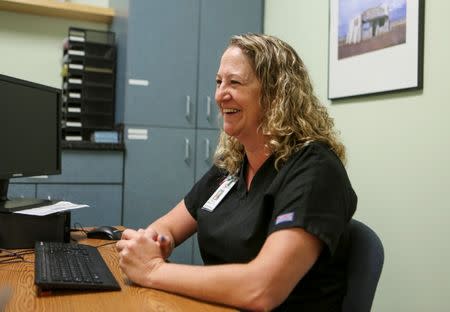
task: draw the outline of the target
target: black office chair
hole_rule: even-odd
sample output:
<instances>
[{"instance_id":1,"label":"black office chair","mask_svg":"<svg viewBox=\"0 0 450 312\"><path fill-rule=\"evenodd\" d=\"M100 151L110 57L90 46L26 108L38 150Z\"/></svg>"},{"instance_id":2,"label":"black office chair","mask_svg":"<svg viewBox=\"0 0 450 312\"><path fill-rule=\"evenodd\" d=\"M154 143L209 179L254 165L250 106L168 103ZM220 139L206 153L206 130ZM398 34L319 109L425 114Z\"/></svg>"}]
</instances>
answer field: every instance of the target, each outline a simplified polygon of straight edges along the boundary
<instances>
[{"instance_id":1,"label":"black office chair","mask_svg":"<svg viewBox=\"0 0 450 312\"><path fill-rule=\"evenodd\" d=\"M352 219L350 222L350 246L347 273L347 292L344 298L342 312L370 312L377 286L382 270L384 259L384 251L382 243L377 234L370 228L362 222Z\"/></svg>"}]
</instances>

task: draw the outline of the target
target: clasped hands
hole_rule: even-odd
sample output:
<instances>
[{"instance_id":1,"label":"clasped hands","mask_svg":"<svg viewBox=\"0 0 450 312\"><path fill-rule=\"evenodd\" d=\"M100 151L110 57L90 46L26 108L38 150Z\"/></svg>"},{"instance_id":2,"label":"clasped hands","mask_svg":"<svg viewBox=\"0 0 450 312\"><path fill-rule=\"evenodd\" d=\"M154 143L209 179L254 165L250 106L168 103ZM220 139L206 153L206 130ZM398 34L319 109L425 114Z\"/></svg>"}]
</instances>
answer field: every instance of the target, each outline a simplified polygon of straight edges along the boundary
<instances>
[{"instance_id":1,"label":"clasped hands","mask_svg":"<svg viewBox=\"0 0 450 312\"><path fill-rule=\"evenodd\" d=\"M142 229L137 230L127 229L123 232L121 240L116 243L116 248L119 253L119 265L124 274L133 282L142 286L150 286L151 274L164 263L172 251L173 247L173 243L169 237L157 233L153 228L147 228L146 230Z\"/></svg>"}]
</instances>

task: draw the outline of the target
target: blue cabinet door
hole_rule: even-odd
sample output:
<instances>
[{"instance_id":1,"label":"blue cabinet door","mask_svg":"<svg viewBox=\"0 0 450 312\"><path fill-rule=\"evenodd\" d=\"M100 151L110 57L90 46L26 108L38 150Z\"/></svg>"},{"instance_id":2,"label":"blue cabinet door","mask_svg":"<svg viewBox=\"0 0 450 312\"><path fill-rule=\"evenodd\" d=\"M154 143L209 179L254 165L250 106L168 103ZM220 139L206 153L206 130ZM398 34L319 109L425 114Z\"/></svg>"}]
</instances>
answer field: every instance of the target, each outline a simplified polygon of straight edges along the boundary
<instances>
[{"instance_id":1,"label":"blue cabinet door","mask_svg":"<svg viewBox=\"0 0 450 312\"><path fill-rule=\"evenodd\" d=\"M123 151L89 150L64 150L62 154L62 169L60 175L50 175L47 179L29 178L45 183L93 183L91 184L100 183L122 184L123 179Z\"/></svg>"},{"instance_id":2,"label":"blue cabinet door","mask_svg":"<svg viewBox=\"0 0 450 312\"><path fill-rule=\"evenodd\" d=\"M218 141L220 131L211 129L198 129L196 132L196 144L197 148L196 157L196 171L195 180L197 181L210 169L213 164L213 160Z\"/></svg>"},{"instance_id":3,"label":"blue cabinet door","mask_svg":"<svg viewBox=\"0 0 450 312\"><path fill-rule=\"evenodd\" d=\"M62 150L62 166L60 174L52 175L45 175L22 178L11 179L13 183L34 183L38 184L45 183L96 183L104 183L121 184L123 180L123 151L93 150Z\"/></svg>"},{"instance_id":4,"label":"blue cabinet door","mask_svg":"<svg viewBox=\"0 0 450 312\"><path fill-rule=\"evenodd\" d=\"M50 198L56 200L63 200L81 204L86 204L90 207L73 210L71 213L71 219L72 225L79 222L82 226L121 225L122 189L122 185L68 184L37 184L37 198Z\"/></svg>"},{"instance_id":5,"label":"blue cabinet door","mask_svg":"<svg viewBox=\"0 0 450 312\"><path fill-rule=\"evenodd\" d=\"M197 182L210 168L213 164L213 159L216 148L218 142L219 130L199 129L196 132L196 143L197 147L196 158L196 174L195 178ZM198 245L197 236L196 234L193 238L193 263L198 265L203 264Z\"/></svg>"},{"instance_id":6,"label":"blue cabinet door","mask_svg":"<svg viewBox=\"0 0 450 312\"><path fill-rule=\"evenodd\" d=\"M203 265L204 263L202 259L198 244L198 240L197 235L196 233L193 238L193 264L198 265Z\"/></svg>"},{"instance_id":7,"label":"blue cabinet door","mask_svg":"<svg viewBox=\"0 0 450 312\"><path fill-rule=\"evenodd\" d=\"M124 124L155 126L195 127L196 107L197 69L198 45L199 9L199 0L134 0L129 2L129 11L127 27L127 49L126 54L127 66L123 83L126 83L124 118ZM121 36L121 32L116 35Z\"/></svg>"},{"instance_id":8,"label":"blue cabinet door","mask_svg":"<svg viewBox=\"0 0 450 312\"><path fill-rule=\"evenodd\" d=\"M7 193L8 198L35 198L36 196L36 186L35 184L15 183L10 183L8 189L8 195Z\"/></svg>"},{"instance_id":9,"label":"blue cabinet door","mask_svg":"<svg viewBox=\"0 0 450 312\"><path fill-rule=\"evenodd\" d=\"M133 128L127 127L125 136L127 151L125 159L124 194L124 225L133 228L144 228L170 210L180 201L190 189L194 182L195 150L195 130L191 129L165 128ZM175 250L171 258L175 262L192 263L192 239L189 239Z\"/></svg>"},{"instance_id":10,"label":"blue cabinet door","mask_svg":"<svg viewBox=\"0 0 450 312\"><path fill-rule=\"evenodd\" d=\"M264 5L262 0L206 0L201 2L200 47L199 52L199 69L197 119L197 127L202 128L218 128L219 123L217 106L214 100L215 90L215 78L220 62L220 58L226 47L231 36L237 34L248 32L262 33L263 29L263 11Z\"/></svg>"}]
</instances>

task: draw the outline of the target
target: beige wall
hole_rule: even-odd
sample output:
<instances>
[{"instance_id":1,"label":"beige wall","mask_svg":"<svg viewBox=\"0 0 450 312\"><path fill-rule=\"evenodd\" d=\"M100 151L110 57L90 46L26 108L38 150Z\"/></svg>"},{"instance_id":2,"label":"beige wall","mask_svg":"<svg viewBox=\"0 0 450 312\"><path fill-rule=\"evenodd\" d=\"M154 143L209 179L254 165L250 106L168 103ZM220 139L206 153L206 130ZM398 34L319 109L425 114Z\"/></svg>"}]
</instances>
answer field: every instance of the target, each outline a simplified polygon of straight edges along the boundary
<instances>
[{"instance_id":1,"label":"beige wall","mask_svg":"<svg viewBox=\"0 0 450 312\"><path fill-rule=\"evenodd\" d=\"M0 11L0 74L3 74L59 88L61 87L61 76L60 78L63 39L67 36L69 26L80 27L90 29L106 30L108 25L104 24L87 22L50 17L38 16L4 11ZM107 0L96 0L89 3L101 6L107 6ZM83 3L81 0L71 2Z\"/></svg>"},{"instance_id":2,"label":"beige wall","mask_svg":"<svg viewBox=\"0 0 450 312\"><path fill-rule=\"evenodd\" d=\"M447 196L450 192L450 85L448 75L450 71L450 42L445 34L449 29L447 15L450 10L450 1L429 0L426 4L425 29L424 91L394 93L390 95L367 97L336 103L327 100L328 1L294 0L266 0L265 21L265 33L276 35L293 45L308 66L319 97L328 107L341 133L349 154L348 172L359 198L359 202L356 217L372 226L379 234L384 243L386 256L384 269L372 311L387 312L412 311L450 311L450 242L450 202Z\"/></svg>"}]
</instances>

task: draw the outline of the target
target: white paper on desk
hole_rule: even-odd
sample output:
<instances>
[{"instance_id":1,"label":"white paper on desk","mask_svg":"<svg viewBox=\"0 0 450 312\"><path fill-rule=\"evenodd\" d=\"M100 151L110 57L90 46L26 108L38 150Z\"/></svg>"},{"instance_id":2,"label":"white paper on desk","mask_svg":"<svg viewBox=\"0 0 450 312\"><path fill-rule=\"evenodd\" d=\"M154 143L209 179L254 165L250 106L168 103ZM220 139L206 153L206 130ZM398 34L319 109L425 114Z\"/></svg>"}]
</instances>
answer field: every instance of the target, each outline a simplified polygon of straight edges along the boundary
<instances>
[{"instance_id":1,"label":"white paper on desk","mask_svg":"<svg viewBox=\"0 0 450 312\"><path fill-rule=\"evenodd\" d=\"M61 201L51 205L28 209L17 211L14 212L14 213L30 215L38 216L42 216L47 215L58 212L76 209L88 207L90 206L83 204L76 204L69 202L65 201Z\"/></svg>"}]
</instances>

